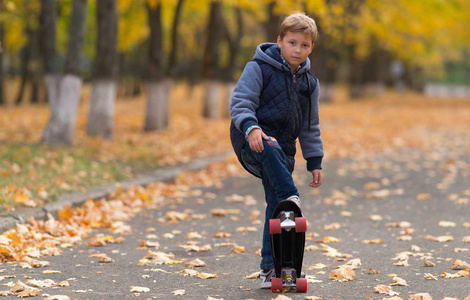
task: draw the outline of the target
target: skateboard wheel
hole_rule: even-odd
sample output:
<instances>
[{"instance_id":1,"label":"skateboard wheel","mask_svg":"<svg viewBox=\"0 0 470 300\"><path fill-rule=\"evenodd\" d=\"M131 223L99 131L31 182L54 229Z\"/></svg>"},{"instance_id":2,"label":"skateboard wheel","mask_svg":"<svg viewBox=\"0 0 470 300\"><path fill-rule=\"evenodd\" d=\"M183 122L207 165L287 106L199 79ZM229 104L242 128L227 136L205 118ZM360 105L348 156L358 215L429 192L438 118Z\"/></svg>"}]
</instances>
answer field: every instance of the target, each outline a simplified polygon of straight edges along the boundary
<instances>
[{"instance_id":1,"label":"skateboard wheel","mask_svg":"<svg viewBox=\"0 0 470 300\"><path fill-rule=\"evenodd\" d=\"M305 217L297 217L299 218L295 218L296 230L296 232L306 232L307 230L307 222Z\"/></svg>"},{"instance_id":2,"label":"skateboard wheel","mask_svg":"<svg viewBox=\"0 0 470 300\"><path fill-rule=\"evenodd\" d=\"M272 278L271 281L271 291L274 292L282 292L283 288L283 279L281 278Z\"/></svg>"},{"instance_id":3,"label":"skateboard wheel","mask_svg":"<svg viewBox=\"0 0 470 300\"><path fill-rule=\"evenodd\" d=\"M297 278L296 283L296 292L302 293L306 293L307 291L307 279L305 278Z\"/></svg>"},{"instance_id":4,"label":"skateboard wheel","mask_svg":"<svg viewBox=\"0 0 470 300\"><path fill-rule=\"evenodd\" d=\"M281 225L281 220L279 219L270 219L269 222L270 234L280 234L282 230Z\"/></svg>"}]
</instances>

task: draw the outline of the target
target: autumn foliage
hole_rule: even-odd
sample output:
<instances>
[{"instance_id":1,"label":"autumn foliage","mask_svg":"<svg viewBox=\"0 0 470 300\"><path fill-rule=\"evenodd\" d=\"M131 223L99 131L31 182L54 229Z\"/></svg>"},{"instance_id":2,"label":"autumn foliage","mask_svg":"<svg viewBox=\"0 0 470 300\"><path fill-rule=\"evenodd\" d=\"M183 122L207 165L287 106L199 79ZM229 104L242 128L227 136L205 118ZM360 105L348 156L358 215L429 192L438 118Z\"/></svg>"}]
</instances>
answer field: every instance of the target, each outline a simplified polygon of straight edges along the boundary
<instances>
[{"instance_id":1,"label":"autumn foliage","mask_svg":"<svg viewBox=\"0 0 470 300\"><path fill-rule=\"evenodd\" d=\"M141 129L145 99L121 99L117 102L116 133L113 142L87 137L84 133L84 121L87 103L83 102L80 108L75 149L52 149L36 145L47 118L47 108L39 106L25 106L0 110L2 153L11 153L0 161L2 187L1 191L4 209L18 209L21 205L34 206L55 200L49 196L62 194L74 189L85 190L88 185L116 182L119 178L116 174L98 172L103 167L119 163L125 170L122 178L132 176L144 170L187 162L198 158L231 151L228 135L229 120L206 121L193 112L201 110L200 90L196 89L190 95L186 86L181 85L173 92L170 128L162 132L143 133ZM336 102L321 105L321 122L327 160L346 158L365 163L377 154L406 153L406 149L426 149L431 157L441 160L440 145L447 144L460 156L470 152L468 141L470 137L470 103L465 99L433 99L410 93L400 94L388 94L381 98L352 102L339 95ZM81 208L64 207L58 213L58 219L51 216L43 221L33 219L0 236L0 260L5 261L18 261L27 268L47 267L48 262L40 259L52 255L59 255L67 248L85 241L90 247L123 242L132 229L125 223L145 208L157 208L167 204L179 203L184 197L198 193L189 186L220 185L220 180L226 176L246 174L232 157L225 162L211 165L200 172L182 173L172 184L154 183L147 186L132 186L126 191L120 185L104 199L97 201L88 200ZM362 262L329 245L342 242L330 235L321 239L315 238L322 246L323 255L344 261L338 268L330 270L329 277L336 281L355 281L357 276L355 270ZM149 251L138 264L175 264L183 262L168 253ZM157 222L169 225L200 216L170 210ZM18 282L3 294L16 295L20 294L33 295L41 292L32 284ZM365 187L371 199L379 199L401 191L380 189L380 184L370 182ZM457 273L445 272L444 278L469 277L467 261L454 261L453 269L458 269ZM393 296L395 292L391 286L404 284L398 276L393 284L374 287L377 293ZM348 194L338 191L330 197L325 198L323 202L339 204L348 201ZM403 233L402 238L414 234L408 223L388 223L386 227L399 228ZM189 269L184 270L183 275L209 279L218 275ZM186 251L210 251L213 245L188 244L180 246ZM397 253L395 265L405 267L413 252ZM234 210L219 210L211 211L213 217L223 217L239 213ZM240 245L219 243L218 247L229 246L234 253L242 253L246 250ZM424 239L439 242L449 241L449 236L428 236ZM253 198L234 196L227 200L249 203ZM107 229L110 234L92 237L93 229ZM99 254L96 259L104 263L112 263L112 258ZM237 227L240 232L257 231L256 226ZM382 244L381 238L361 241L366 244ZM325 230L337 230L341 224L325 224ZM426 201L430 197L424 193L416 197L416 201ZM146 292L144 287L132 287L132 293ZM43 179L40 173L51 170L50 177ZM159 247L147 241L142 247ZM197 238L198 232L189 232L188 237ZM79 160L87 163L90 168L78 165ZM383 220L377 214L370 220ZM457 163L448 158L448 166ZM458 196L452 201L461 201L463 196ZM219 236L229 236L229 233L219 232ZM97 181L88 181L90 177L96 177ZM370 268L371 275L379 272ZM449 222L439 226L453 226ZM318 265L314 268L327 267Z\"/></svg>"}]
</instances>

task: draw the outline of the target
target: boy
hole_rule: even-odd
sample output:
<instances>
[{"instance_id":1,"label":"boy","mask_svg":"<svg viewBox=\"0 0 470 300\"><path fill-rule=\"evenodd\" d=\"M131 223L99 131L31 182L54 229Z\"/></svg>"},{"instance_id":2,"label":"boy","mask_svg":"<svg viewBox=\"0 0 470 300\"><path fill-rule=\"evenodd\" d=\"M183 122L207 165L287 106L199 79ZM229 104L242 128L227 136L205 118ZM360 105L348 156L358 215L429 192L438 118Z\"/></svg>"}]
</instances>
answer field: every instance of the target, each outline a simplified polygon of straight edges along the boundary
<instances>
[{"instance_id":1,"label":"boy","mask_svg":"<svg viewBox=\"0 0 470 300\"><path fill-rule=\"evenodd\" d=\"M317 33L317 28L314 20L302 13L297 13L287 17L282 23L277 43L263 43L257 47L253 60L248 62L233 92L230 111L232 119L230 131L232 144L240 162L246 170L255 176L261 178L265 193L266 209L260 269L261 288L271 288L271 279L275 274L270 242L269 221L277 204L286 199L294 200L300 206L299 194L292 177L297 138L299 138L303 156L307 161L307 168L312 174L313 178L309 186L318 187L322 184L321 164L323 156L323 146L319 125L319 82L309 71L310 67L309 55L313 49Z\"/></svg>"}]
</instances>

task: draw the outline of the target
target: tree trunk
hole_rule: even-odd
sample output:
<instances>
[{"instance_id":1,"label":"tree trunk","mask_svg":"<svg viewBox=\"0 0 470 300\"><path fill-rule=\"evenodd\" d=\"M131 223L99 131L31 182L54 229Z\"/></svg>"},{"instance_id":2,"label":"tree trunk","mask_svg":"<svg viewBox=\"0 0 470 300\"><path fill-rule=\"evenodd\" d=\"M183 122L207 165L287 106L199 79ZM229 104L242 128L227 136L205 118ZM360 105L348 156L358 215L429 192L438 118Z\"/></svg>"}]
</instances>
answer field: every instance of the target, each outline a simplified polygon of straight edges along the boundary
<instances>
[{"instance_id":1,"label":"tree trunk","mask_svg":"<svg viewBox=\"0 0 470 300\"><path fill-rule=\"evenodd\" d=\"M355 47L351 46L349 50L350 55L349 58L349 98L354 99L362 98L365 94L364 89L364 61L358 57L355 53Z\"/></svg>"},{"instance_id":2,"label":"tree trunk","mask_svg":"<svg viewBox=\"0 0 470 300\"><path fill-rule=\"evenodd\" d=\"M168 126L170 120L169 117L169 103L168 101L171 83L171 80L158 80L160 81L147 82L147 95L146 116L146 120L144 130L147 131L152 131L164 129Z\"/></svg>"},{"instance_id":3,"label":"tree trunk","mask_svg":"<svg viewBox=\"0 0 470 300\"><path fill-rule=\"evenodd\" d=\"M164 57L163 46L163 35L161 11L161 3L158 3L156 7L152 7L147 3L148 20L151 31L150 37L149 58L147 73L147 107L144 128L145 131L152 131L161 130L167 127L169 123L168 113L168 95L169 93L165 82L162 80L163 76L163 61Z\"/></svg>"},{"instance_id":4,"label":"tree trunk","mask_svg":"<svg viewBox=\"0 0 470 300\"><path fill-rule=\"evenodd\" d=\"M117 42L117 27L116 0L101 0L97 2L97 22L98 28L96 57L95 58L93 76L93 85L88 116L87 131L87 135L100 136L106 139L111 139L113 135L114 113L114 104L116 96L116 79L118 63Z\"/></svg>"},{"instance_id":5,"label":"tree trunk","mask_svg":"<svg viewBox=\"0 0 470 300\"><path fill-rule=\"evenodd\" d=\"M336 74L338 63L339 58L339 54L336 49L332 49L325 44L327 40L330 40L326 34L322 34L315 43L315 46L310 56L312 67L312 71L319 80L320 82L320 101L325 102L332 102L334 95L334 84L336 81Z\"/></svg>"},{"instance_id":6,"label":"tree trunk","mask_svg":"<svg viewBox=\"0 0 470 300\"><path fill-rule=\"evenodd\" d=\"M178 0L173 21L171 33L171 45L170 54L168 62L166 74L171 78L174 78L175 73L175 69L177 61L177 44L179 35L178 32L178 26L180 22L180 18L182 9L184 2L184 0Z\"/></svg>"},{"instance_id":7,"label":"tree trunk","mask_svg":"<svg viewBox=\"0 0 470 300\"><path fill-rule=\"evenodd\" d=\"M76 117L79 100L79 96L82 84L82 80L79 76L71 74L66 74L59 82L59 86L57 104L51 112L51 116L44 132L43 137L43 142L51 146L73 146L73 139L75 128Z\"/></svg>"},{"instance_id":8,"label":"tree trunk","mask_svg":"<svg viewBox=\"0 0 470 300\"><path fill-rule=\"evenodd\" d=\"M114 111L117 87L115 79L94 79L91 96L90 107L88 115L87 134L93 136L100 136L106 139L110 139L113 137L114 119Z\"/></svg>"},{"instance_id":9,"label":"tree trunk","mask_svg":"<svg viewBox=\"0 0 470 300\"><path fill-rule=\"evenodd\" d=\"M211 3L210 15L207 30L208 34L203 57L203 63L202 76L205 82L205 91L203 111L203 117L210 119L218 119L220 110L219 105L220 100L219 93L220 81L219 71L220 43L224 33L224 25L222 13L222 5L220 1L214 0Z\"/></svg>"},{"instance_id":10,"label":"tree trunk","mask_svg":"<svg viewBox=\"0 0 470 300\"><path fill-rule=\"evenodd\" d=\"M235 7L235 11L237 23L235 36L233 38L225 22L224 23L224 28L226 40L228 41L230 53L229 54L229 60L228 65L224 74L224 79L226 82L226 92L223 110L223 116L229 119L230 115L230 109L231 97L236 84L234 76L236 68L236 59L238 56L241 46L241 40L243 36L243 22L242 11L239 7Z\"/></svg>"},{"instance_id":11,"label":"tree trunk","mask_svg":"<svg viewBox=\"0 0 470 300\"><path fill-rule=\"evenodd\" d=\"M205 96L203 116L208 119L212 119L214 120L219 118L220 108L220 91L221 81L216 79L206 79L204 83L205 89Z\"/></svg>"},{"instance_id":12,"label":"tree trunk","mask_svg":"<svg viewBox=\"0 0 470 300\"><path fill-rule=\"evenodd\" d=\"M0 21L0 105L4 105L6 101L5 100L5 95L4 84L5 78L3 68L3 54L5 50L3 47L4 44L5 28L3 21Z\"/></svg>"},{"instance_id":13,"label":"tree trunk","mask_svg":"<svg viewBox=\"0 0 470 300\"><path fill-rule=\"evenodd\" d=\"M59 74L59 65L56 52L56 26L57 16L55 0L41 0L40 27L40 51L42 55L44 71L45 75L44 76L46 88L46 93L50 111L53 116L53 112L56 108L58 100L59 86L60 77Z\"/></svg>"},{"instance_id":14,"label":"tree trunk","mask_svg":"<svg viewBox=\"0 0 470 300\"><path fill-rule=\"evenodd\" d=\"M21 104L22 100L23 100L27 82L30 76L29 71L29 67L32 54L32 50L33 38L34 34L32 28L28 26L26 29L27 42L21 51L21 67L20 76L21 80L17 96L15 102L16 106L17 105Z\"/></svg>"},{"instance_id":15,"label":"tree trunk","mask_svg":"<svg viewBox=\"0 0 470 300\"><path fill-rule=\"evenodd\" d=\"M42 141L51 146L72 146L75 129L75 125L79 99L82 84L82 80L80 76L80 68L81 54L83 46L83 39L87 2L86 0L73 0L73 7L69 27L69 38L64 77L60 80L57 95L56 107L51 110L50 118L43 135Z\"/></svg>"},{"instance_id":16,"label":"tree trunk","mask_svg":"<svg viewBox=\"0 0 470 300\"><path fill-rule=\"evenodd\" d=\"M275 13L274 9L276 5L276 0L274 0L269 3L267 8L268 12L268 19L266 25L266 33L267 41L272 42L276 42L279 35L279 29L282 22L281 16L280 15Z\"/></svg>"},{"instance_id":17,"label":"tree trunk","mask_svg":"<svg viewBox=\"0 0 470 300\"><path fill-rule=\"evenodd\" d=\"M35 29L32 34L31 39L31 62L29 68L31 89L30 102L34 104L40 102L42 98L41 95L42 86L41 83L42 78L41 77L40 59L39 52L40 52L39 45L39 30Z\"/></svg>"}]
</instances>

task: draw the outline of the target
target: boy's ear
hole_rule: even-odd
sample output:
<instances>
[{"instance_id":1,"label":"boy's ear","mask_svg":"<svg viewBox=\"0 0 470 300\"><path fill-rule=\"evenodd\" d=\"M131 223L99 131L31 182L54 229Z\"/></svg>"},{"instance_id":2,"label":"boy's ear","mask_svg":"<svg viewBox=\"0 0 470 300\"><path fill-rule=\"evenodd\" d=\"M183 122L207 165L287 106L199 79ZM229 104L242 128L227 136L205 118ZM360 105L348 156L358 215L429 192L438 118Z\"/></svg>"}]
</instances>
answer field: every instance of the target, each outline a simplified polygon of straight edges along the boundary
<instances>
[{"instance_id":1,"label":"boy's ear","mask_svg":"<svg viewBox=\"0 0 470 300\"><path fill-rule=\"evenodd\" d=\"M277 38L277 44L280 49L281 47L281 38L279 35Z\"/></svg>"}]
</instances>

